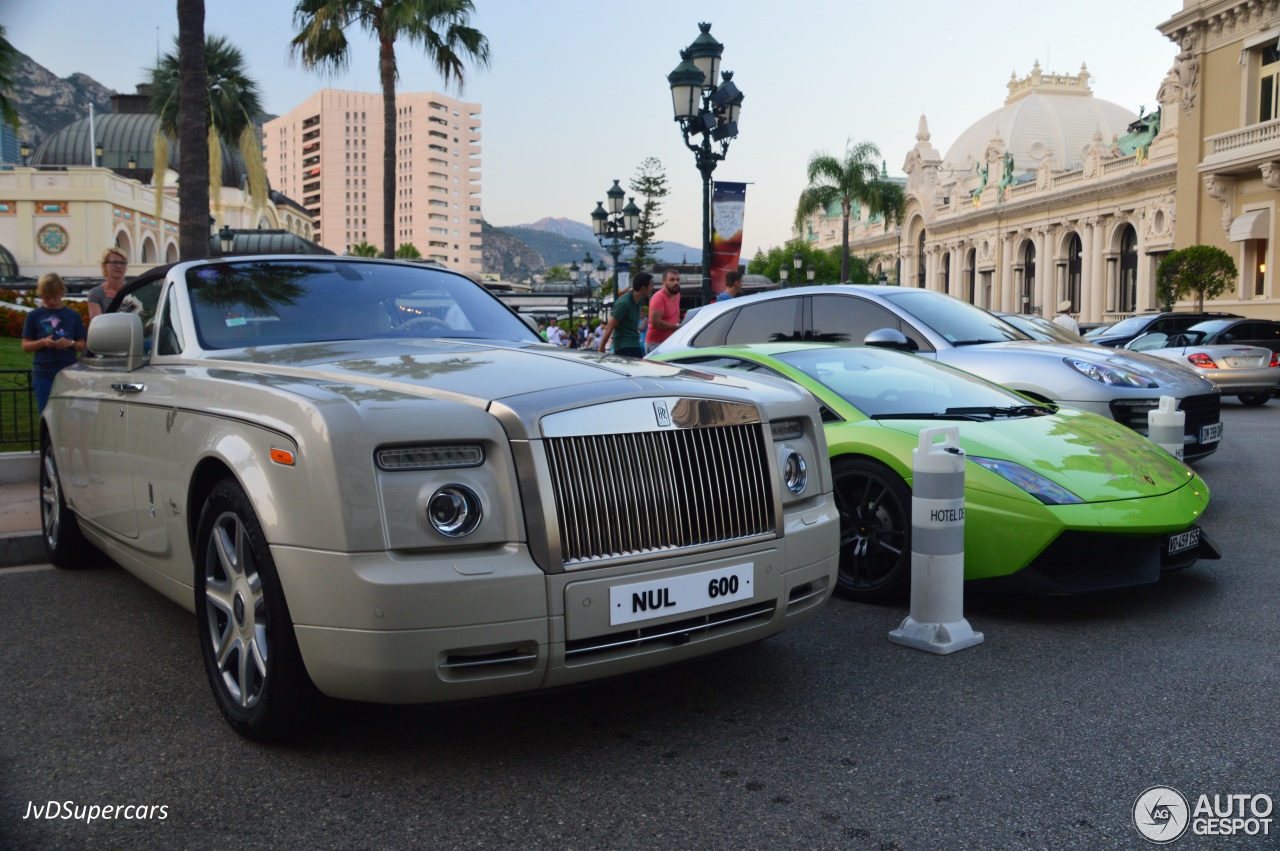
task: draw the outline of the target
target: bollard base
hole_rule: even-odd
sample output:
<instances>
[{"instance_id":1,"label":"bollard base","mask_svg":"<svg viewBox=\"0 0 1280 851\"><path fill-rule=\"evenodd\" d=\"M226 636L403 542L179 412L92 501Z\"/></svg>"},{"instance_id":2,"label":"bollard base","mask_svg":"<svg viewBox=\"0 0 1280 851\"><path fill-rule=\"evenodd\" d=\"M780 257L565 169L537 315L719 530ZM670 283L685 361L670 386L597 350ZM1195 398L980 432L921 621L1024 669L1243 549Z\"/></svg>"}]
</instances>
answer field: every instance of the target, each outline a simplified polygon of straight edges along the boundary
<instances>
[{"instance_id":1,"label":"bollard base","mask_svg":"<svg viewBox=\"0 0 1280 851\"><path fill-rule=\"evenodd\" d=\"M891 642L940 655L947 654L980 644L984 641L984 633L974 632L966 619L944 623L928 623L918 622L908 615L897 629L888 633Z\"/></svg>"}]
</instances>

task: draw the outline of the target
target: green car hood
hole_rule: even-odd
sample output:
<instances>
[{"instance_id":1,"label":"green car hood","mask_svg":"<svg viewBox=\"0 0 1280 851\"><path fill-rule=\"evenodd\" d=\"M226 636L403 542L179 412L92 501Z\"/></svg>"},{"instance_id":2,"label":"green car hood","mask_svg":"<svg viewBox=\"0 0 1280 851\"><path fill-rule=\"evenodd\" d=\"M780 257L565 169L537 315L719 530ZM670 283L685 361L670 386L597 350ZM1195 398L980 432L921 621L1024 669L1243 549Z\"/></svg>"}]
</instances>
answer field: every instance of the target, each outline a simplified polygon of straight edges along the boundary
<instances>
[{"instance_id":1,"label":"green car hood","mask_svg":"<svg viewBox=\"0 0 1280 851\"><path fill-rule=\"evenodd\" d=\"M1167 494L1195 480L1195 475L1189 468L1132 430L1100 416L1065 408L1056 415L993 420L989 422L890 420L875 421L880 427L912 436L929 427L956 425L961 446L968 455L1016 462L1063 486L1087 502L1101 502Z\"/></svg>"}]
</instances>

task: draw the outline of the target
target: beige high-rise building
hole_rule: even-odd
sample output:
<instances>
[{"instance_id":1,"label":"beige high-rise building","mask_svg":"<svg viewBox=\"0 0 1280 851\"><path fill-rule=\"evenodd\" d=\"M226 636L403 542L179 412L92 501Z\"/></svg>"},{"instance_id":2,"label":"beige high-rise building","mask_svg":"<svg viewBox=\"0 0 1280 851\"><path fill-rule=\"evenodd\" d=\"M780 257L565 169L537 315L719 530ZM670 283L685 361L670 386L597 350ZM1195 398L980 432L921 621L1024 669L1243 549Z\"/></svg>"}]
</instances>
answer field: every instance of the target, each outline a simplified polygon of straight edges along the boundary
<instances>
[{"instance_id":1,"label":"beige high-rise building","mask_svg":"<svg viewBox=\"0 0 1280 851\"><path fill-rule=\"evenodd\" d=\"M301 202L314 219L314 241L340 254L362 241L382 249L383 114L381 94L323 89L295 108L264 125L263 151L268 177L276 189ZM395 221L396 247L412 243L423 256L477 277L481 270L480 105L455 100L434 92L397 94L397 160Z\"/></svg>"}]
</instances>

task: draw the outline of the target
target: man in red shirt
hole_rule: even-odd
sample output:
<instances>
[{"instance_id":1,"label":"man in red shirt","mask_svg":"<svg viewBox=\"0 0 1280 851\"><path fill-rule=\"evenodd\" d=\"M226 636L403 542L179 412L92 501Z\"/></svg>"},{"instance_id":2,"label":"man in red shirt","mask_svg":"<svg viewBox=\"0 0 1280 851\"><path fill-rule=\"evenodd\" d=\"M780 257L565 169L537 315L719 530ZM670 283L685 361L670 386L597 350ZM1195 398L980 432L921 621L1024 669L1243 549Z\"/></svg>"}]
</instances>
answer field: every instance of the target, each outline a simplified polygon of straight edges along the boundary
<instances>
[{"instance_id":1,"label":"man in red shirt","mask_svg":"<svg viewBox=\"0 0 1280 851\"><path fill-rule=\"evenodd\" d=\"M664 271L662 287L650 297L646 341L646 352L651 351L664 341L678 328L680 320L680 274L674 269L668 269Z\"/></svg>"}]
</instances>

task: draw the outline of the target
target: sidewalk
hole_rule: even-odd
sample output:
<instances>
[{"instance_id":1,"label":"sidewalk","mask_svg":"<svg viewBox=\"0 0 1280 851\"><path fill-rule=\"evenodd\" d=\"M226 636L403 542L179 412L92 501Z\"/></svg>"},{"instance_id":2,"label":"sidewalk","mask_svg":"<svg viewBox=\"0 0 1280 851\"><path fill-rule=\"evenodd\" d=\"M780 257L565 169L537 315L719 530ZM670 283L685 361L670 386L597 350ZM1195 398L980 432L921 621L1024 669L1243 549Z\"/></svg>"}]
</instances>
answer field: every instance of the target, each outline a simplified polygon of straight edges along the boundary
<instances>
[{"instance_id":1,"label":"sidewalk","mask_svg":"<svg viewBox=\"0 0 1280 851\"><path fill-rule=\"evenodd\" d=\"M43 563L47 561L41 535L40 497L38 483L38 456L34 453L7 453L0 456L0 568Z\"/></svg>"}]
</instances>

